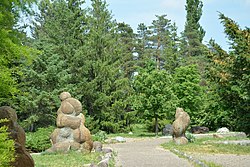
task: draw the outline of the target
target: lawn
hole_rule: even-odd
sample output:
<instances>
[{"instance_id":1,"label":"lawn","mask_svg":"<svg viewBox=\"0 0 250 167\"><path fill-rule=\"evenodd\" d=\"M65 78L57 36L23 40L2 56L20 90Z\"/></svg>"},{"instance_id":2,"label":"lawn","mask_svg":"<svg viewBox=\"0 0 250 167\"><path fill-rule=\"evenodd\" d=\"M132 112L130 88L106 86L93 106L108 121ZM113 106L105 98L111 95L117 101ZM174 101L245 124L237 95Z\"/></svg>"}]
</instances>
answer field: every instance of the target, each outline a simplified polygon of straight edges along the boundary
<instances>
[{"instance_id":1,"label":"lawn","mask_svg":"<svg viewBox=\"0 0 250 167\"><path fill-rule=\"evenodd\" d=\"M68 153L43 153L39 155L32 155L33 158L35 162L35 167L83 167L83 165L90 164L93 162L96 164L99 162L101 154L99 153L81 153L73 151L72 151Z\"/></svg>"},{"instance_id":2,"label":"lawn","mask_svg":"<svg viewBox=\"0 0 250 167\"><path fill-rule=\"evenodd\" d=\"M230 144L221 144L215 143L219 141L238 140L247 140L247 138L239 138L231 137L227 137L225 138L220 139L216 138L206 138L196 139L193 143L189 143L186 145L176 145L173 141L166 143L162 145L165 149L171 150L176 149L183 152L190 153L204 153L223 154L232 154L243 155L250 154L250 146L246 146Z\"/></svg>"}]
</instances>

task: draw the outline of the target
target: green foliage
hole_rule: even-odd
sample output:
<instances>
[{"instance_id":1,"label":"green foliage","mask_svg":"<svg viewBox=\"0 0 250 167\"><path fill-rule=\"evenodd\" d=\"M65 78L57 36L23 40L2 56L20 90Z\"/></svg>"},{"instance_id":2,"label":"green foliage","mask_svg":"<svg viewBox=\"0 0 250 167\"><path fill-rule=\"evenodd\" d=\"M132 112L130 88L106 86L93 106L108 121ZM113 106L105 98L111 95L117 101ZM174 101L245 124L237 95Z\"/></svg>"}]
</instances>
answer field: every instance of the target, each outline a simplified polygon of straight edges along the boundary
<instances>
[{"instance_id":1,"label":"green foliage","mask_svg":"<svg viewBox=\"0 0 250 167\"><path fill-rule=\"evenodd\" d=\"M39 129L35 132L30 132L26 133L26 148L34 152L40 152L44 151L49 148L51 147L51 145L50 136L53 131L56 128L51 126L50 127L44 128L37 128Z\"/></svg>"},{"instance_id":2,"label":"green foliage","mask_svg":"<svg viewBox=\"0 0 250 167\"><path fill-rule=\"evenodd\" d=\"M190 116L191 120L191 124L195 125L199 125L204 113L204 102L206 99L204 88L200 84L201 79L196 65L188 65L190 66L185 66L177 68L175 73L174 76L174 83L175 83L173 87L174 88L174 92L177 96L179 100L179 106L183 108Z\"/></svg>"},{"instance_id":3,"label":"green foliage","mask_svg":"<svg viewBox=\"0 0 250 167\"><path fill-rule=\"evenodd\" d=\"M15 158L14 155L15 151L14 146L14 141L11 139L9 139L9 135L8 128L6 126L2 126L2 123L9 121L6 119L1 119L0 122L0 166L3 167L9 167L11 162L14 162Z\"/></svg>"},{"instance_id":4,"label":"green foliage","mask_svg":"<svg viewBox=\"0 0 250 167\"><path fill-rule=\"evenodd\" d=\"M186 132L185 135L189 142L191 143L195 142L196 138L195 137L192 133Z\"/></svg>"},{"instance_id":5,"label":"green foliage","mask_svg":"<svg viewBox=\"0 0 250 167\"><path fill-rule=\"evenodd\" d=\"M33 57L35 53L33 49L24 45L25 39L24 35L18 27L17 23L19 17L20 11L28 11L25 5L30 4L33 0L18 1L14 0L4 0L0 2L0 40L1 38L0 47L0 81L1 79L0 86L0 105L8 105L13 102L14 97L19 93L18 86L18 81L20 76L22 76L21 69L27 65Z\"/></svg>"},{"instance_id":6,"label":"green foliage","mask_svg":"<svg viewBox=\"0 0 250 167\"><path fill-rule=\"evenodd\" d=\"M104 131L99 131L93 135L92 136L93 141L97 141L104 142L107 138L107 133Z\"/></svg>"},{"instance_id":7,"label":"green foliage","mask_svg":"<svg viewBox=\"0 0 250 167\"><path fill-rule=\"evenodd\" d=\"M250 51L249 36L250 32L249 28L242 29L238 26L236 22L220 13L220 18L222 23L224 27L225 32L229 40L232 41L231 46L232 50L228 53L224 51L221 47L212 40L210 42L210 49L211 51L209 55L210 61L209 79L212 83L216 85L213 90L220 98L219 105L223 113L226 117L225 118L231 127L236 130L243 131L250 134L250 122L249 124L250 116L249 108L250 98L250 89L249 85L250 67L250 58L249 60Z\"/></svg>"},{"instance_id":8,"label":"green foliage","mask_svg":"<svg viewBox=\"0 0 250 167\"><path fill-rule=\"evenodd\" d=\"M134 101L133 105L134 109L143 115L143 117L149 120L155 119L156 135L158 132L158 123L160 119L170 119L173 117L175 109L178 103L178 101L172 90L173 81L171 75L167 74L167 72L162 70L154 70L150 72L145 72L141 71L138 76L135 77L134 86L136 93L134 97Z\"/></svg>"},{"instance_id":9,"label":"green foliage","mask_svg":"<svg viewBox=\"0 0 250 167\"><path fill-rule=\"evenodd\" d=\"M146 120L145 123L146 128L148 132L154 132L156 131L155 127L156 129L155 124L155 120L149 121L150 120ZM159 120L158 123L159 132L162 131L165 126L165 125L173 123L172 122L172 121L164 119L163 120Z\"/></svg>"},{"instance_id":10,"label":"green foliage","mask_svg":"<svg viewBox=\"0 0 250 167\"><path fill-rule=\"evenodd\" d=\"M205 35L205 31L204 30L199 23L199 21L202 15L202 10L203 4L201 0L186 0L186 4L185 8L187 12L186 18L185 29L182 35L183 35L183 51L182 51L185 56L199 56L203 54L202 40Z\"/></svg>"}]
</instances>

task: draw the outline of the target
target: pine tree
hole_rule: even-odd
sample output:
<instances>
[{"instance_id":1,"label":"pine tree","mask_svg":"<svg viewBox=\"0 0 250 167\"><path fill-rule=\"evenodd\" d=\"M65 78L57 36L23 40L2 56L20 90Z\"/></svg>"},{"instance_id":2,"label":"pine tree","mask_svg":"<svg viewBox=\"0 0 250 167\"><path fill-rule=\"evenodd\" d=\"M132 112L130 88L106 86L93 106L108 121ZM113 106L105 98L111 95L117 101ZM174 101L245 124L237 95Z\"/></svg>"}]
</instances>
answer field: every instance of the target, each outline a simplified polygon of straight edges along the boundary
<instances>
[{"instance_id":1,"label":"pine tree","mask_svg":"<svg viewBox=\"0 0 250 167\"><path fill-rule=\"evenodd\" d=\"M80 9L81 4L79 0L72 1L74 0L67 1L61 0L53 1L42 1L39 5L40 14L36 17L35 26L33 34L33 38L31 45L42 52L24 72L25 76L22 80L23 85L21 85L24 95L20 97L20 118L23 122L23 125L30 130L34 130L38 127L52 125L55 123L56 111L58 108L60 102L58 96L62 91L70 91L74 97L74 90L76 89L72 81L72 59L77 49L83 42L82 36L85 13Z\"/></svg>"},{"instance_id":2,"label":"pine tree","mask_svg":"<svg viewBox=\"0 0 250 167\"><path fill-rule=\"evenodd\" d=\"M183 49L182 47L183 56L187 57L192 56L199 56L203 54L203 47L202 42L204 35L205 37L205 32L204 30L199 23L199 21L202 15L202 10L203 4L201 0L186 0L186 4L185 8L187 12L186 19L185 28L183 34Z\"/></svg>"}]
</instances>

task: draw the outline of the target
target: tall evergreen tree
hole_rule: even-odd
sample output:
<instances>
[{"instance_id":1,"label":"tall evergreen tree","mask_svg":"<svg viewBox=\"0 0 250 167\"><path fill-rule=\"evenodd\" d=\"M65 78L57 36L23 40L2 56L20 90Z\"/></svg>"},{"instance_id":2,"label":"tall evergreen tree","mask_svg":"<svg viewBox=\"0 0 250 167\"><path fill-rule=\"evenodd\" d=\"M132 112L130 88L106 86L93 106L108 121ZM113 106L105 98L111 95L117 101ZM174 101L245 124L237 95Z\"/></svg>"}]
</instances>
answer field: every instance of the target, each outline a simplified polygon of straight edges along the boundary
<instances>
[{"instance_id":1,"label":"tall evergreen tree","mask_svg":"<svg viewBox=\"0 0 250 167\"><path fill-rule=\"evenodd\" d=\"M132 49L125 43L125 38L118 40L119 34L121 37L121 29L112 18L111 13L107 10L107 2L99 0L92 0L92 4L88 11L87 23L86 24L87 28L86 35L87 42L83 46L79 48L77 53L74 58L74 62L75 66L79 66L80 71L76 75L77 85L76 93L82 95L81 99L89 115L95 118L94 119L99 121L100 128L109 132L115 132L120 130L126 124L125 117L125 113L128 103L126 100L130 93L131 89L129 85L129 79L124 77L130 75L127 66L121 63L127 63L130 57L126 57L132 55L128 49ZM123 47L122 44L125 44Z\"/></svg>"},{"instance_id":2,"label":"tall evergreen tree","mask_svg":"<svg viewBox=\"0 0 250 167\"><path fill-rule=\"evenodd\" d=\"M231 42L231 48L232 50L228 53L226 52L213 41L210 42L211 46L211 51L210 58L211 62L210 77L209 77L213 83L216 83L217 89L213 90L220 96L220 104L223 109L227 112L223 115L229 115L229 126L234 129L244 131L249 133L250 126L249 122L250 118L249 108L250 86L249 88L250 61L249 57L250 53L250 43L249 39L250 29L246 27L245 29L241 29L237 23L231 19L222 14L219 15L221 21L224 26L224 30L228 38Z\"/></svg>"},{"instance_id":3,"label":"tall evergreen tree","mask_svg":"<svg viewBox=\"0 0 250 167\"><path fill-rule=\"evenodd\" d=\"M39 7L40 13L36 16L35 26L33 34L33 39L31 42L33 47L41 51L41 54L34 60L33 64L24 71L25 75L23 79L22 91L26 93L23 96L19 98L21 102L20 111L22 111L20 119L23 120L23 125L31 130L41 126L47 126L55 123L56 110L59 106L59 100L58 95L63 91L69 91L74 95L75 86L73 85L72 78L72 66L71 62L76 50L83 42L83 34L85 12L80 8L82 3L77 0L72 0L66 1L62 0L52 1L47 0L40 2Z\"/></svg>"},{"instance_id":4,"label":"tall evergreen tree","mask_svg":"<svg viewBox=\"0 0 250 167\"><path fill-rule=\"evenodd\" d=\"M203 28L201 26L199 22L200 19L202 15L202 10L203 4L201 0L186 0L186 4L185 8L187 13L186 15L186 19L185 28L183 34L183 49L182 47L183 56L198 56L202 55L203 51L202 41L204 36L205 36L205 32Z\"/></svg>"}]
</instances>

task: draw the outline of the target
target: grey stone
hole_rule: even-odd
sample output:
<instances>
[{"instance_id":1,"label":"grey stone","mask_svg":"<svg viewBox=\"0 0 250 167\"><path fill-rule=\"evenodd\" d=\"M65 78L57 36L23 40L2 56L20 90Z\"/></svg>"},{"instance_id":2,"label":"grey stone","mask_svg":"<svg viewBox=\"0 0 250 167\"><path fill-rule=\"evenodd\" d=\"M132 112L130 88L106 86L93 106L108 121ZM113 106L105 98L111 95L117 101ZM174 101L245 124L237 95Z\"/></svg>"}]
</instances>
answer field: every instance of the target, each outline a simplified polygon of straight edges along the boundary
<instances>
[{"instance_id":1,"label":"grey stone","mask_svg":"<svg viewBox=\"0 0 250 167\"><path fill-rule=\"evenodd\" d=\"M104 148L103 147L102 152L107 153L113 152L113 149L111 148Z\"/></svg>"},{"instance_id":2,"label":"grey stone","mask_svg":"<svg viewBox=\"0 0 250 167\"><path fill-rule=\"evenodd\" d=\"M97 166L100 167L108 167L109 159L105 158L107 159L103 159L103 160L99 162Z\"/></svg>"},{"instance_id":3,"label":"grey stone","mask_svg":"<svg viewBox=\"0 0 250 167\"><path fill-rule=\"evenodd\" d=\"M191 128L191 133L195 134L208 133L209 132L209 128L208 127L200 126L195 126Z\"/></svg>"},{"instance_id":4,"label":"grey stone","mask_svg":"<svg viewBox=\"0 0 250 167\"><path fill-rule=\"evenodd\" d=\"M102 143L98 141L94 141L96 142L93 142L93 147L96 153L97 152L101 152L102 150Z\"/></svg>"},{"instance_id":5,"label":"grey stone","mask_svg":"<svg viewBox=\"0 0 250 167\"><path fill-rule=\"evenodd\" d=\"M126 142L125 138L121 137L122 136L118 136L114 139L118 142Z\"/></svg>"},{"instance_id":6,"label":"grey stone","mask_svg":"<svg viewBox=\"0 0 250 167\"><path fill-rule=\"evenodd\" d=\"M230 132L228 128L224 127L220 128L217 130L217 133L229 133Z\"/></svg>"},{"instance_id":7,"label":"grey stone","mask_svg":"<svg viewBox=\"0 0 250 167\"><path fill-rule=\"evenodd\" d=\"M172 136L173 132L173 128L171 124L167 124L167 126L166 124L162 131L162 135L167 136Z\"/></svg>"}]
</instances>

